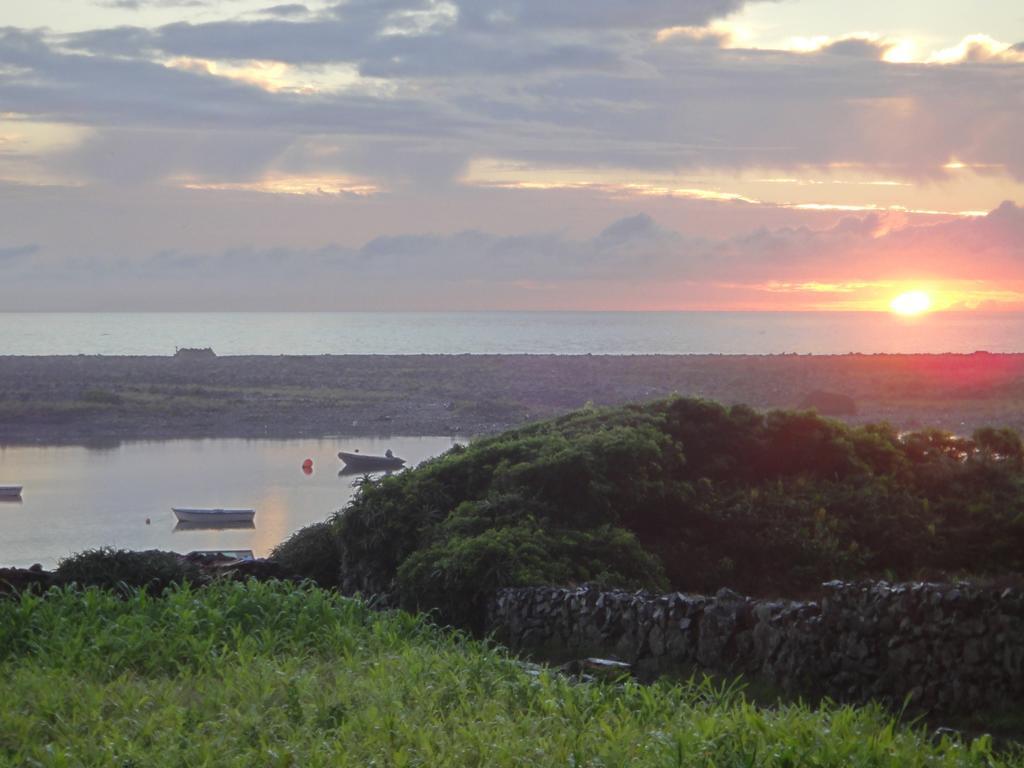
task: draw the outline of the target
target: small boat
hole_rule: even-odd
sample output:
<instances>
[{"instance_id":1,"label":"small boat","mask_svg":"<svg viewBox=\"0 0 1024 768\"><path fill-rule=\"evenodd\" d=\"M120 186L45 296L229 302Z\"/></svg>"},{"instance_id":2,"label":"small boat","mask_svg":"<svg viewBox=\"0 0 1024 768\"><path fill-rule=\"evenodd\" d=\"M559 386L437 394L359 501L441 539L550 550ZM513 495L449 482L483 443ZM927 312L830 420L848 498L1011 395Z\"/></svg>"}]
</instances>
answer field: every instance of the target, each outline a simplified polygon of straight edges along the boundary
<instances>
[{"instance_id":1,"label":"small boat","mask_svg":"<svg viewBox=\"0 0 1024 768\"><path fill-rule=\"evenodd\" d=\"M254 520L255 510L251 509L196 508L171 508L180 522L190 523L227 524L250 523Z\"/></svg>"},{"instance_id":2,"label":"small boat","mask_svg":"<svg viewBox=\"0 0 1024 768\"><path fill-rule=\"evenodd\" d=\"M22 494L23 486L17 485L0 485L0 498L13 499L20 498Z\"/></svg>"},{"instance_id":3,"label":"small boat","mask_svg":"<svg viewBox=\"0 0 1024 768\"><path fill-rule=\"evenodd\" d=\"M186 558L193 559L197 559L212 558L234 562L243 561L251 561L256 560L252 549L244 549L242 550L194 550L186 554Z\"/></svg>"},{"instance_id":4,"label":"small boat","mask_svg":"<svg viewBox=\"0 0 1024 768\"><path fill-rule=\"evenodd\" d=\"M354 471L375 471L400 469L406 464L405 460L394 456L380 456L365 454L345 452L338 452L339 458L345 463L346 469Z\"/></svg>"}]
</instances>

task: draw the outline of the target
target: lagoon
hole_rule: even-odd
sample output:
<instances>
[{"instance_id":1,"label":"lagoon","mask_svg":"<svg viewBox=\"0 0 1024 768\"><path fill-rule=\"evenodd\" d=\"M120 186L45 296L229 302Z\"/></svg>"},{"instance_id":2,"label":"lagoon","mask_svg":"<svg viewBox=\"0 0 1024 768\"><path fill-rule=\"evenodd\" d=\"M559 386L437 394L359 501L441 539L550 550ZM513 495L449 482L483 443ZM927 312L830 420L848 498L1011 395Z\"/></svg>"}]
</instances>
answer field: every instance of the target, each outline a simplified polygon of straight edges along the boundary
<instances>
[{"instance_id":1,"label":"lagoon","mask_svg":"<svg viewBox=\"0 0 1024 768\"><path fill-rule=\"evenodd\" d=\"M0 446L0 484L10 482L26 486L21 502L0 502L0 567L40 564L48 568L70 553L103 545L138 550L250 549L262 557L299 528L323 520L346 505L355 490L353 481L360 476L340 474L339 450L357 448L366 453L382 453L389 447L412 466L447 450L458 441L450 437L334 437L322 439L282 440L213 439L115 443L97 446ZM248 507L256 508L255 528L216 530L182 530L177 527L171 506ZM308 457L314 461L312 474L304 474L301 464Z\"/></svg>"}]
</instances>

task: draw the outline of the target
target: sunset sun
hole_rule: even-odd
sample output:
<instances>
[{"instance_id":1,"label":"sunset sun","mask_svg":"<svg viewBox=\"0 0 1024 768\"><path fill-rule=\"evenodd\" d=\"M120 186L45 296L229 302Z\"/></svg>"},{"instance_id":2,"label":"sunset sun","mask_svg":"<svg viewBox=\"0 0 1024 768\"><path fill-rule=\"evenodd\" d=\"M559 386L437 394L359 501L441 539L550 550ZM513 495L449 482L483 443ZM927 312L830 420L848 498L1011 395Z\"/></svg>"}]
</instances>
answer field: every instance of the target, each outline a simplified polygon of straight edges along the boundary
<instances>
[{"instance_id":1,"label":"sunset sun","mask_svg":"<svg viewBox=\"0 0 1024 768\"><path fill-rule=\"evenodd\" d=\"M891 311L897 314L907 316L913 316L920 315L928 311L931 307L931 300L927 293L920 291L910 291L901 294L892 299L890 306Z\"/></svg>"}]
</instances>

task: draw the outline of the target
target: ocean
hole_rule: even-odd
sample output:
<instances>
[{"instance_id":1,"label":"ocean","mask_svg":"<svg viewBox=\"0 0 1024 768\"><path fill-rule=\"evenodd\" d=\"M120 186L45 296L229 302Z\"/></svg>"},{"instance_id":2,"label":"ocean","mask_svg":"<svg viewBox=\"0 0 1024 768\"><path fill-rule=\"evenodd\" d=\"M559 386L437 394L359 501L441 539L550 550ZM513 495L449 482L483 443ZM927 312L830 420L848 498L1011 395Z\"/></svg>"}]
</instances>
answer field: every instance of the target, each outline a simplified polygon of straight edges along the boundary
<instances>
[{"instance_id":1,"label":"ocean","mask_svg":"<svg viewBox=\"0 0 1024 768\"><path fill-rule=\"evenodd\" d=\"M421 354L796 354L1024 352L1024 313L947 312L909 318L886 313L854 312L508 312L340 313L0 313L0 355L171 355L178 347L212 347L218 355Z\"/></svg>"}]
</instances>

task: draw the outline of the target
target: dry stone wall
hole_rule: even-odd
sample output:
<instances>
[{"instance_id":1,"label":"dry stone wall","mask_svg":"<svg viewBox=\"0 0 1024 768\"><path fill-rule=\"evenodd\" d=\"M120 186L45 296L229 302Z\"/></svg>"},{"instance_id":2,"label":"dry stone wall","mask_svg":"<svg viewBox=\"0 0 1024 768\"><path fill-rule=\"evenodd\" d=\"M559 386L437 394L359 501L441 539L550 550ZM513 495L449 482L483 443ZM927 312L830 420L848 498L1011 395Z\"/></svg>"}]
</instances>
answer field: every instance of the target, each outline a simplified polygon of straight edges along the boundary
<instances>
[{"instance_id":1,"label":"dry stone wall","mask_svg":"<svg viewBox=\"0 0 1024 768\"><path fill-rule=\"evenodd\" d=\"M1024 591L931 583L906 584L829 582L819 602L756 600L723 589L712 597L678 593L661 595L592 589L524 588L502 590L489 608L489 627L499 640L513 648L550 658L604 655L634 664L641 675L694 669L759 678L790 693L856 702L874 699L899 707L908 695L914 708L943 712L960 712L1024 704Z\"/></svg>"}]
</instances>

